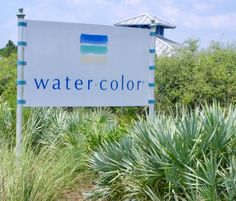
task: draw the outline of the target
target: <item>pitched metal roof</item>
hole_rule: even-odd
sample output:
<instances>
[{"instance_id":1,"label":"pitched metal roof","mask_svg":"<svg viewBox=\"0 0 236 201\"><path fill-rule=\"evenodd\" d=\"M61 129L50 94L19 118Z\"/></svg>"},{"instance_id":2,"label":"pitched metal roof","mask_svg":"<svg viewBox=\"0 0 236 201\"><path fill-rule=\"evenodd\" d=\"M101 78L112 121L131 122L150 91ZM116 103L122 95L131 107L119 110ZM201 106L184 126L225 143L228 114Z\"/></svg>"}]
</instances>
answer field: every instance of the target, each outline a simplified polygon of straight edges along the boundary
<instances>
[{"instance_id":1,"label":"pitched metal roof","mask_svg":"<svg viewBox=\"0 0 236 201\"><path fill-rule=\"evenodd\" d=\"M173 48L180 48L181 46L182 45L172 40L168 39L164 37L156 37L156 40L158 40L162 42L163 43L164 43L169 46Z\"/></svg>"},{"instance_id":2,"label":"pitched metal roof","mask_svg":"<svg viewBox=\"0 0 236 201\"><path fill-rule=\"evenodd\" d=\"M177 27L161 19L154 16L148 15L150 14L143 13L143 14L127 19L120 22L115 23L114 25L119 26L130 26L128 27L142 26L154 24L163 26L165 28L171 28L173 29Z\"/></svg>"},{"instance_id":3,"label":"pitched metal roof","mask_svg":"<svg viewBox=\"0 0 236 201\"><path fill-rule=\"evenodd\" d=\"M170 56L174 54L176 49L183 47L181 46L182 45L176 42L163 37L156 37L156 45L155 43L156 49L156 53L158 57L165 56Z\"/></svg>"}]
</instances>

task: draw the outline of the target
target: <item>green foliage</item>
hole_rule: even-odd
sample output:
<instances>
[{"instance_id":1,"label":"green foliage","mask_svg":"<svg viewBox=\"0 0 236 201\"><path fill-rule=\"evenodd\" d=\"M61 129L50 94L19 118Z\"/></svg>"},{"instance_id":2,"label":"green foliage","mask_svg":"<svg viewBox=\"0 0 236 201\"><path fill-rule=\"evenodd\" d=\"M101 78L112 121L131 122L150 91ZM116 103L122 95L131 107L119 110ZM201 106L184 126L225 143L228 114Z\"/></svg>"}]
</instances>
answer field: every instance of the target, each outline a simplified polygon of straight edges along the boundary
<instances>
[{"instance_id":1,"label":"green foliage","mask_svg":"<svg viewBox=\"0 0 236 201\"><path fill-rule=\"evenodd\" d=\"M82 132L85 135L89 145L89 149L95 149L100 146L103 142L108 141L116 141L116 140L121 138L124 134L124 130L125 128L120 124L119 123L117 118L111 110L107 108L107 109L106 109L99 108L84 112L82 116L81 126Z\"/></svg>"},{"instance_id":2,"label":"green foliage","mask_svg":"<svg viewBox=\"0 0 236 201\"><path fill-rule=\"evenodd\" d=\"M97 184L91 199L96 200L145 200L162 201L166 200L201 201L227 201L236 199L236 184L235 180L236 166L235 154L236 148L236 109L232 107L222 108L214 102L212 106L206 105L191 111L183 107L182 112L174 116L159 115L153 120L141 120L129 131L129 135L124 138L120 141L115 143L106 143L96 151L93 154L90 160L90 166L92 171L98 174Z\"/></svg>"},{"instance_id":3,"label":"green foliage","mask_svg":"<svg viewBox=\"0 0 236 201\"><path fill-rule=\"evenodd\" d=\"M5 47L1 49L0 50L0 57L8 57L12 54L16 54L17 50L17 48L14 43L10 40L9 40Z\"/></svg>"},{"instance_id":4,"label":"green foliage","mask_svg":"<svg viewBox=\"0 0 236 201\"><path fill-rule=\"evenodd\" d=\"M10 54L9 57L6 57L0 58L0 69L1 73L0 74L0 96L3 96L5 100L7 100L12 107L16 105L16 54L14 53L12 54Z\"/></svg>"},{"instance_id":5,"label":"green foliage","mask_svg":"<svg viewBox=\"0 0 236 201\"><path fill-rule=\"evenodd\" d=\"M76 180L82 173L86 172L86 162L91 150L96 150L98 146L107 141L112 142L120 139L123 135L123 128L119 129L119 124L116 118L109 109L97 109L89 110L81 109L69 110L65 108L33 108L24 110L23 140L22 147L22 154L20 159L21 163L16 166L16 160L14 152L15 142L15 124L14 111L9 106L7 102L0 100L0 169L0 200L17 200L57 200L65 190L75 184Z\"/></svg>"},{"instance_id":6,"label":"green foliage","mask_svg":"<svg viewBox=\"0 0 236 201\"><path fill-rule=\"evenodd\" d=\"M5 100L7 100L11 107L15 106L16 94L16 60L17 60L16 56L17 48L12 41L9 40L5 47L1 49L0 50L0 72L1 70L0 77L0 96L3 96Z\"/></svg>"},{"instance_id":7,"label":"green foliage","mask_svg":"<svg viewBox=\"0 0 236 201\"><path fill-rule=\"evenodd\" d=\"M52 144L56 142L64 146L69 146L76 148L81 149L81 143L83 140L86 145L86 150L83 150L88 152L91 150L95 149L105 141L115 141L121 138L123 135L124 128L120 126L114 114L108 109L101 109L101 108L90 110L80 109L76 109L69 111L63 108L37 108L26 111L25 117L26 123L24 129L24 133L30 133L32 136L32 144L39 147Z\"/></svg>"},{"instance_id":8,"label":"green foliage","mask_svg":"<svg viewBox=\"0 0 236 201\"><path fill-rule=\"evenodd\" d=\"M13 133L15 133L15 125L14 116L12 114L12 109L10 108L8 103L3 101L4 100L0 99L0 142L2 141L6 142L7 141L11 143L14 141Z\"/></svg>"},{"instance_id":9,"label":"green foliage","mask_svg":"<svg viewBox=\"0 0 236 201\"><path fill-rule=\"evenodd\" d=\"M21 156L18 160L18 164L16 161L15 154L15 125L14 110L11 109L8 104L1 99L0 102L0 161L0 200L6 201L10 200L14 201L33 200L57 200L66 188L70 187L75 184L78 175L84 170L85 162L85 158L84 153L86 149L84 139L70 127L73 122L63 122L63 116L67 114L66 112L61 109L56 110L50 109L37 109L27 110L27 116L25 116L25 124L23 127L23 139ZM51 134L51 136L47 136L47 134ZM61 129L65 127L68 129Z\"/></svg>"},{"instance_id":10,"label":"green foliage","mask_svg":"<svg viewBox=\"0 0 236 201\"><path fill-rule=\"evenodd\" d=\"M176 106L174 104L182 104L193 108L196 105L206 102L211 103L214 99L225 105L229 103L236 103L236 48L233 44L225 46L218 43L214 43L208 48L204 50L199 50L198 41L194 40L188 40L183 48L177 50L176 54L171 57L162 57L157 59L156 63L157 67L156 80L158 86L156 91L157 109L167 110L167 108Z\"/></svg>"},{"instance_id":11,"label":"green foliage","mask_svg":"<svg viewBox=\"0 0 236 201\"><path fill-rule=\"evenodd\" d=\"M55 144L50 145L52 146L42 148L38 154L34 153L33 148L26 144L29 142L22 143L23 150L20 158L18 158L18 163L16 163L15 150L7 147L1 143L0 148L0 161L1 159L0 168L0 200L5 201L27 201L32 200L49 201L58 200L64 190L72 185L74 185L77 177L76 172L77 167L80 165L81 154L76 156L71 149L65 148L61 149ZM27 141L30 141L30 136L28 136Z\"/></svg>"}]
</instances>

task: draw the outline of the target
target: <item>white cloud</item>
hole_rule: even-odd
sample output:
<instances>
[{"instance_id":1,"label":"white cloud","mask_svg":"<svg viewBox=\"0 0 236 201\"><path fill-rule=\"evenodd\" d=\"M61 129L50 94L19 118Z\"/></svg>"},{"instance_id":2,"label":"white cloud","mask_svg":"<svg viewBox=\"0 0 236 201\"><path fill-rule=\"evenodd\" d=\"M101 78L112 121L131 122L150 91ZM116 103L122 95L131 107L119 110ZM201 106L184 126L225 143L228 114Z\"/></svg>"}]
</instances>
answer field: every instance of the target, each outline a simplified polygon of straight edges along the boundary
<instances>
[{"instance_id":1,"label":"white cloud","mask_svg":"<svg viewBox=\"0 0 236 201\"><path fill-rule=\"evenodd\" d=\"M66 0L67 2L73 4L77 5L81 5L89 2L87 1L89 0Z\"/></svg>"},{"instance_id":2,"label":"white cloud","mask_svg":"<svg viewBox=\"0 0 236 201\"><path fill-rule=\"evenodd\" d=\"M160 14L165 16L169 16L173 17L172 16L176 17L176 16L180 15L181 11L179 8L178 8L174 6L166 5L161 7Z\"/></svg>"},{"instance_id":3,"label":"white cloud","mask_svg":"<svg viewBox=\"0 0 236 201\"><path fill-rule=\"evenodd\" d=\"M204 2L199 3L201 2L197 2L193 4L193 9L197 11L198 12L206 12L204 13L209 12L213 10L213 5L208 3L202 3Z\"/></svg>"},{"instance_id":4,"label":"white cloud","mask_svg":"<svg viewBox=\"0 0 236 201\"><path fill-rule=\"evenodd\" d=\"M119 3L118 2L113 0L89 0L91 1L87 0L67 0L65 1L69 4L73 4L77 6L82 5L93 5L94 7L94 9L96 9L96 5L102 4L106 4L110 5Z\"/></svg>"},{"instance_id":5,"label":"white cloud","mask_svg":"<svg viewBox=\"0 0 236 201\"><path fill-rule=\"evenodd\" d=\"M232 29L236 30L235 24L236 20L236 13L231 13L227 14L221 15L210 16L209 19L209 23L213 26L211 27L218 28L223 28Z\"/></svg>"},{"instance_id":6,"label":"white cloud","mask_svg":"<svg viewBox=\"0 0 236 201\"><path fill-rule=\"evenodd\" d=\"M218 15L220 14L214 14L208 15L200 14L196 12L189 12L189 10L183 9L178 8L173 6L166 6L161 8L161 14L164 18L164 19L168 20L168 19L178 26L181 26L189 29L206 29L204 28L213 29L236 29L235 25L236 17L236 13L229 13ZM202 10L206 9L210 10L212 8L209 6L205 6L203 3L202 7L200 6L197 8ZM196 3L195 6L196 8Z\"/></svg>"},{"instance_id":7,"label":"white cloud","mask_svg":"<svg viewBox=\"0 0 236 201\"><path fill-rule=\"evenodd\" d=\"M236 18L236 14L229 14L219 15L203 16L194 14L190 14L186 15L185 13L185 19L181 18L182 22L181 21L179 22L184 24L187 28L196 29L202 29L204 28L216 30L217 29L226 29L224 30L232 29L236 30L235 24Z\"/></svg>"},{"instance_id":8,"label":"white cloud","mask_svg":"<svg viewBox=\"0 0 236 201\"><path fill-rule=\"evenodd\" d=\"M130 5L135 6L141 3L143 1L141 0L124 0L121 2L125 5Z\"/></svg>"}]
</instances>

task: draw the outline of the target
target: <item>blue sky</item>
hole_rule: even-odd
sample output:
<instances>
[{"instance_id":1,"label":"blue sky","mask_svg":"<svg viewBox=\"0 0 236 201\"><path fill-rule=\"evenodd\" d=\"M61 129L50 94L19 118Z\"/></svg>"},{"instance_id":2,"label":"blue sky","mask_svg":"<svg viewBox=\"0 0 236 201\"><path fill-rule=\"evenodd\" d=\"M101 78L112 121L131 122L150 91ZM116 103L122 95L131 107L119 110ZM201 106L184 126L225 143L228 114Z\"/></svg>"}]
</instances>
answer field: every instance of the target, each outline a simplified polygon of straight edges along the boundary
<instances>
[{"instance_id":1,"label":"blue sky","mask_svg":"<svg viewBox=\"0 0 236 201\"><path fill-rule=\"evenodd\" d=\"M166 30L165 36L180 43L189 38L193 38L200 39L201 43L200 42L201 47L207 47L212 40L226 43L236 41L236 0L0 0L0 7L1 11L0 20L1 25L0 30L0 48L4 46L9 39L15 42L17 39L16 14L19 8L24 8L26 19L55 21L74 22L111 25L116 22L121 21L122 19L131 17L145 12L149 14L154 15L177 26L177 28L173 30Z\"/></svg>"}]
</instances>

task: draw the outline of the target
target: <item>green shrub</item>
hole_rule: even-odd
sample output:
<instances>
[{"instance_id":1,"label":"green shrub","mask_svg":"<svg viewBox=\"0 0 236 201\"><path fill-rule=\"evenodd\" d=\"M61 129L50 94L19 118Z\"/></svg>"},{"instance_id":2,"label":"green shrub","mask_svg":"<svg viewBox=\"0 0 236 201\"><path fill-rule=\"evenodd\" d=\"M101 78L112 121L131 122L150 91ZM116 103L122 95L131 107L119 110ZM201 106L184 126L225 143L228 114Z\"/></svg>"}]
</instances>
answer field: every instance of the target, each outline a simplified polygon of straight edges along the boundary
<instances>
[{"instance_id":1,"label":"green shrub","mask_svg":"<svg viewBox=\"0 0 236 201\"><path fill-rule=\"evenodd\" d=\"M56 142L60 144L62 147L67 146L71 146L80 149L81 142L84 142L86 144L84 152L88 153L93 150L100 146L104 141L115 141L119 139L124 135L123 130L126 128L121 127L114 114L108 109L96 108L98 109L79 109L67 110L64 108L34 108L26 110L25 120L24 133L32 135L32 144L36 147L40 147L51 144Z\"/></svg>"},{"instance_id":2,"label":"green shrub","mask_svg":"<svg viewBox=\"0 0 236 201\"><path fill-rule=\"evenodd\" d=\"M156 89L157 109L166 110L175 107L175 104L182 104L193 108L196 105L206 102L211 103L213 99L225 105L229 103L236 103L236 48L234 44L228 45L221 45L218 43L214 43L208 48L204 50L199 50L198 45L198 41L191 40L186 42L186 46L180 49L171 57L161 57L156 60L157 69L156 73L157 91Z\"/></svg>"},{"instance_id":3,"label":"green shrub","mask_svg":"<svg viewBox=\"0 0 236 201\"><path fill-rule=\"evenodd\" d=\"M169 200L202 201L206 200L213 201L232 201L236 199L236 154L236 109L232 107L222 108L214 102L212 106L205 105L192 111L182 108L183 112L173 116L159 115L153 120L141 120L129 131L129 135L117 143L106 143L95 152L93 154L90 160L90 169L98 175L96 187L91 198L95 200L99 199L106 200L148 200L159 201Z\"/></svg>"},{"instance_id":4,"label":"green shrub","mask_svg":"<svg viewBox=\"0 0 236 201\"><path fill-rule=\"evenodd\" d=\"M98 108L96 109L88 110L80 117L82 118L81 123L81 132L85 135L88 142L89 148L91 150L93 150L100 146L103 142L108 141L115 141L119 139L123 136L123 132L124 128L118 121L118 119L111 110L107 108L103 109L102 108Z\"/></svg>"},{"instance_id":5,"label":"green shrub","mask_svg":"<svg viewBox=\"0 0 236 201\"><path fill-rule=\"evenodd\" d=\"M2 97L9 103L11 107L16 107L16 55L17 54L13 53L8 56L9 57L4 57L0 58L0 72L1 70L0 77L0 96L4 96Z\"/></svg>"}]
</instances>

